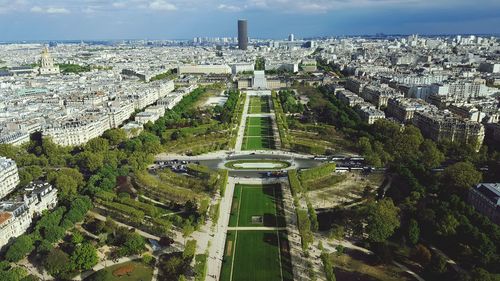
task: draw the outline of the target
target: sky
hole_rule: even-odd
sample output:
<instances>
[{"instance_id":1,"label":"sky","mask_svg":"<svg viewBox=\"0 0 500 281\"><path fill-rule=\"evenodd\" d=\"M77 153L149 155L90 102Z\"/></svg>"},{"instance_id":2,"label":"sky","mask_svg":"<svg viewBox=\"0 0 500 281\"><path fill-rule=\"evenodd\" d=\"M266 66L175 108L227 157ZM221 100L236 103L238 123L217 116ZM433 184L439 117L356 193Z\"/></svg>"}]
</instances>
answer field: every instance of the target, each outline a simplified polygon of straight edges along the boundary
<instances>
[{"instance_id":1,"label":"sky","mask_svg":"<svg viewBox=\"0 0 500 281\"><path fill-rule=\"evenodd\" d=\"M77 0L0 0L0 41L35 40L166 39L190 39L194 37L235 37L237 33L237 20L243 18L248 20L249 36L253 38L286 38L291 32L298 38L319 36L360 35L380 33L391 34L500 34L500 0Z\"/></svg>"}]
</instances>

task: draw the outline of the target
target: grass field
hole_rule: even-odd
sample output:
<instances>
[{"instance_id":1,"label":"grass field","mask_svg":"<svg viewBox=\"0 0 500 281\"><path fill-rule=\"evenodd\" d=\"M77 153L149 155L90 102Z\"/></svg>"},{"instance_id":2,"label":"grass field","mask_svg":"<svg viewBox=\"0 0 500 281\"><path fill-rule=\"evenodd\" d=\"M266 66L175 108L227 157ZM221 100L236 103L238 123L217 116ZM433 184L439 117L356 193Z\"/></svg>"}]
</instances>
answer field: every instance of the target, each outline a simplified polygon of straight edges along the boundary
<instances>
[{"instance_id":1,"label":"grass field","mask_svg":"<svg viewBox=\"0 0 500 281\"><path fill-rule=\"evenodd\" d=\"M246 128L242 150L272 149L275 147L274 140L272 125L272 121L270 117L248 117L246 121Z\"/></svg>"},{"instance_id":2,"label":"grass field","mask_svg":"<svg viewBox=\"0 0 500 281\"><path fill-rule=\"evenodd\" d=\"M249 114L251 114L270 113L269 101L269 97L267 96L260 97L254 96L253 95L250 99L249 110Z\"/></svg>"},{"instance_id":3,"label":"grass field","mask_svg":"<svg viewBox=\"0 0 500 281\"><path fill-rule=\"evenodd\" d=\"M220 279L222 281L241 281L279 280L288 281L293 280L293 273L286 231L274 229L264 230L239 230L228 231ZM243 185L239 184L235 186L229 226L233 227L277 227L285 227L283 212L281 189L280 184L268 185ZM262 222L255 222L251 219L255 216L263 218Z\"/></svg>"},{"instance_id":4,"label":"grass field","mask_svg":"<svg viewBox=\"0 0 500 281\"><path fill-rule=\"evenodd\" d=\"M282 198L281 189L279 184L271 185L241 185L239 184L235 186L229 224L230 227L250 227L254 226L279 227L285 227L285 221L282 213L281 198ZM253 216L261 217L263 221L259 222L252 221Z\"/></svg>"},{"instance_id":5,"label":"grass field","mask_svg":"<svg viewBox=\"0 0 500 281\"><path fill-rule=\"evenodd\" d=\"M101 270L109 271L111 277L110 281L137 281L141 280L144 281L148 281L152 280L153 273L153 269L146 265L141 262L131 261L133 262L128 262L114 265ZM125 266L130 265L130 264L134 266L134 270L130 273L120 277L115 276L111 273L119 268Z\"/></svg>"},{"instance_id":6,"label":"grass field","mask_svg":"<svg viewBox=\"0 0 500 281\"><path fill-rule=\"evenodd\" d=\"M258 281L262 280L285 281L289 281L293 280L292 270L289 252L288 241L286 237L286 232L282 231L229 231L227 237L226 246L220 280L223 281Z\"/></svg>"}]
</instances>

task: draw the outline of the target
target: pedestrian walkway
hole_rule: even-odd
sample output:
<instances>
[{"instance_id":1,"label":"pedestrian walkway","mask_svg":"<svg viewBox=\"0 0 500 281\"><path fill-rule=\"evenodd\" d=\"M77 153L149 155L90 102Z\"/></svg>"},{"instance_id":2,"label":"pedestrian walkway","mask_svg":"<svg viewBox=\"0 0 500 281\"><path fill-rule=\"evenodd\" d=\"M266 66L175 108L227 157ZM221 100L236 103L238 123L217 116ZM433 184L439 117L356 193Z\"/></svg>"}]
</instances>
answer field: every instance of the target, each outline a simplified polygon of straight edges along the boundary
<instances>
[{"instance_id":1,"label":"pedestrian walkway","mask_svg":"<svg viewBox=\"0 0 500 281\"><path fill-rule=\"evenodd\" d=\"M219 280L219 275L221 271L225 244L227 232L227 230L229 223L230 211L233 197L234 193L235 184L235 180L233 177L229 177L228 180L224 195L221 199L219 207L219 218L217 222L217 225L214 231L212 231L214 237L209 241L211 241L211 245L208 252L209 257L207 263L207 272L206 281L215 281Z\"/></svg>"},{"instance_id":2,"label":"pedestrian walkway","mask_svg":"<svg viewBox=\"0 0 500 281\"><path fill-rule=\"evenodd\" d=\"M244 106L241 118L241 123L240 123L237 137L235 147L235 151L241 151L241 150L243 143L245 131L247 117L248 115L248 111L250 100L250 96L247 95Z\"/></svg>"}]
</instances>

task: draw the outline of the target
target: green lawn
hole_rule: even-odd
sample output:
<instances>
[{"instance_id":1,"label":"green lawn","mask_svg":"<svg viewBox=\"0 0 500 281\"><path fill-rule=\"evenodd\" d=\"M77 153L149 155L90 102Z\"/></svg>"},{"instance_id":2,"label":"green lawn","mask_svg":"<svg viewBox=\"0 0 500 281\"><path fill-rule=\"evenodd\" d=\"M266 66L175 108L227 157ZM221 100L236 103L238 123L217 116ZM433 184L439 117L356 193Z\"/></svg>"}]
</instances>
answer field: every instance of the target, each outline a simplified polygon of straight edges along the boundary
<instances>
[{"instance_id":1,"label":"green lawn","mask_svg":"<svg viewBox=\"0 0 500 281\"><path fill-rule=\"evenodd\" d=\"M290 167L292 165L288 162L286 161L274 160L260 159L258 160L240 160L230 161L226 163L225 162L225 167L233 169L246 170L244 169L257 170L267 170L265 171L273 170L282 169ZM246 164L260 164L267 165L265 164L278 165L273 168L267 167L261 167L263 168L258 167L252 168L240 166L240 165L244 165Z\"/></svg>"},{"instance_id":2,"label":"green lawn","mask_svg":"<svg viewBox=\"0 0 500 281\"><path fill-rule=\"evenodd\" d=\"M293 274L286 231L272 230L259 231L253 230L232 230L227 233L226 243L220 279L222 281L255 281L266 280L289 281L293 280ZM281 189L280 184L266 185L247 185L237 184L235 187L229 225L231 227L249 227L254 226L285 227ZM252 222L252 216L258 216L263 218L262 222Z\"/></svg>"},{"instance_id":3,"label":"green lawn","mask_svg":"<svg viewBox=\"0 0 500 281\"><path fill-rule=\"evenodd\" d=\"M282 227L286 225L281 210L281 189L279 184L269 185L246 185L236 184L234 193L229 223L229 227L240 227L263 226L273 227L277 226ZM252 222L252 216L258 216L262 218L262 222Z\"/></svg>"},{"instance_id":4,"label":"green lawn","mask_svg":"<svg viewBox=\"0 0 500 281\"><path fill-rule=\"evenodd\" d=\"M152 268L148 266L141 262L132 261L111 266L102 270L108 271L110 273L111 277L110 281L148 281L152 280L153 270ZM117 269L123 266L129 265L130 264L134 265L134 270L130 274L119 277L114 276L112 273Z\"/></svg>"},{"instance_id":5,"label":"green lawn","mask_svg":"<svg viewBox=\"0 0 500 281\"><path fill-rule=\"evenodd\" d=\"M271 118L267 117L248 117L246 122L247 122L244 140L243 145L243 150L273 149L275 146L273 133L272 126L272 122Z\"/></svg>"},{"instance_id":6,"label":"green lawn","mask_svg":"<svg viewBox=\"0 0 500 281\"><path fill-rule=\"evenodd\" d=\"M271 149L275 147L274 139L271 137L245 137L244 140L243 146L243 150L254 150Z\"/></svg>"},{"instance_id":7,"label":"green lawn","mask_svg":"<svg viewBox=\"0 0 500 281\"><path fill-rule=\"evenodd\" d=\"M251 126L246 128L246 134L248 137L263 136L271 136L273 135L272 128L269 126Z\"/></svg>"},{"instance_id":8,"label":"green lawn","mask_svg":"<svg viewBox=\"0 0 500 281\"><path fill-rule=\"evenodd\" d=\"M269 97L265 96L266 97L260 97L252 96L250 99L249 109L249 113L251 114L270 113L269 101Z\"/></svg>"},{"instance_id":9,"label":"green lawn","mask_svg":"<svg viewBox=\"0 0 500 281\"><path fill-rule=\"evenodd\" d=\"M231 280L231 270L232 272L232 281L255 281L268 280L277 281L281 280L288 281L292 280L292 271L287 241L285 232L271 231L233 231L229 231L228 233L220 280L225 281Z\"/></svg>"},{"instance_id":10,"label":"green lawn","mask_svg":"<svg viewBox=\"0 0 500 281\"><path fill-rule=\"evenodd\" d=\"M260 127L269 126L270 128L271 124L271 118L269 117L248 117L247 120L247 126L262 126Z\"/></svg>"}]
</instances>

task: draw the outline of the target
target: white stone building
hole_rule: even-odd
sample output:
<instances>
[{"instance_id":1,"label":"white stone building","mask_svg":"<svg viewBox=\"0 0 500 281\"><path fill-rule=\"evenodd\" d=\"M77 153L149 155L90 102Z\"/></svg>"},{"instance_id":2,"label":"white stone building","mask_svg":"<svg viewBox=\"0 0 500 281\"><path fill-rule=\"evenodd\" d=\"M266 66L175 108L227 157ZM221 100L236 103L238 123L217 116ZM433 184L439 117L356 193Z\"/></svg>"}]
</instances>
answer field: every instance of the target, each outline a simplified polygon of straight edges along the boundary
<instances>
[{"instance_id":1,"label":"white stone building","mask_svg":"<svg viewBox=\"0 0 500 281\"><path fill-rule=\"evenodd\" d=\"M19 183L19 179L18 170L16 163L12 160L4 157L0 157L0 199L4 197L8 194L14 190Z\"/></svg>"},{"instance_id":2,"label":"white stone building","mask_svg":"<svg viewBox=\"0 0 500 281\"><path fill-rule=\"evenodd\" d=\"M199 64L201 65L180 65L178 68L178 73L181 74L187 74L185 73L194 74L231 74L232 72L231 68L227 65L223 64L224 65L203 65Z\"/></svg>"},{"instance_id":3,"label":"white stone building","mask_svg":"<svg viewBox=\"0 0 500 281\"><path fill-rule=\"evenodd\" d=\"M34 217L41 215L43 211L54 208L57 204L57 190L47 183L33 183L27 187L26 192L23 196L23 200L6 201L0 202L0 248L12 241L10 240L25 233L31 224Z\"/></svg>"}]
</instances>

